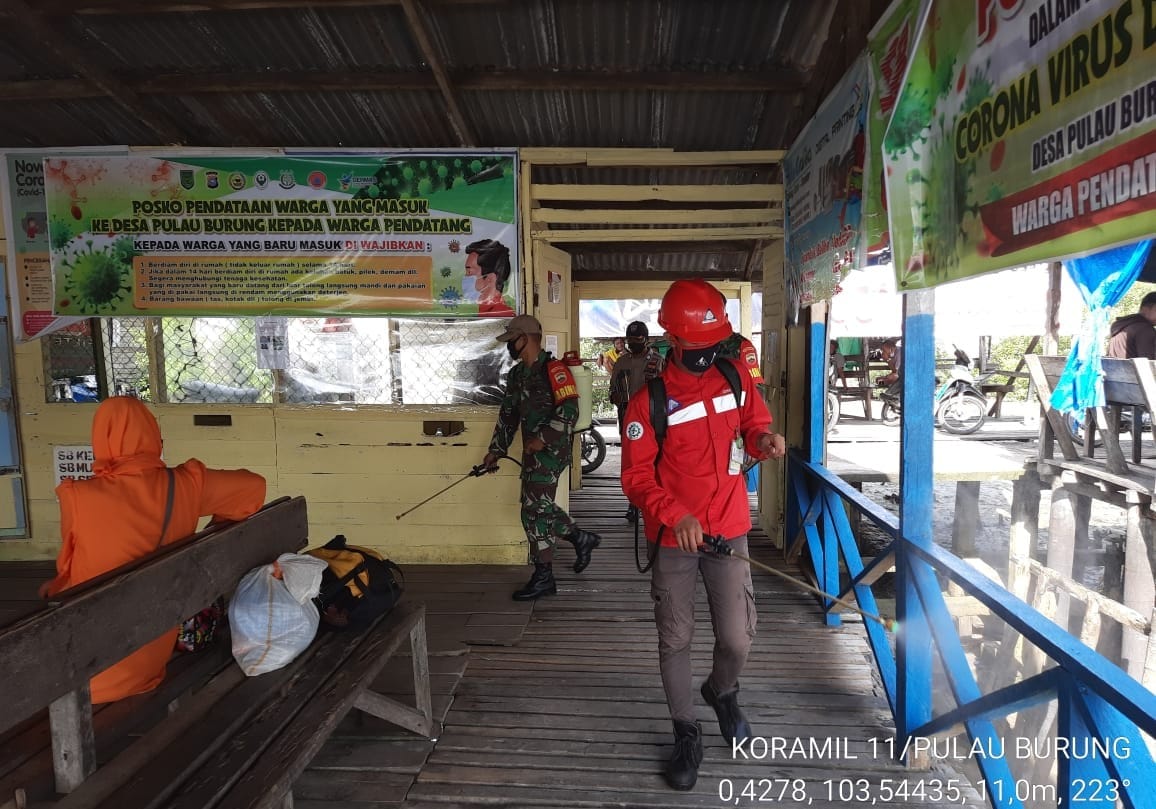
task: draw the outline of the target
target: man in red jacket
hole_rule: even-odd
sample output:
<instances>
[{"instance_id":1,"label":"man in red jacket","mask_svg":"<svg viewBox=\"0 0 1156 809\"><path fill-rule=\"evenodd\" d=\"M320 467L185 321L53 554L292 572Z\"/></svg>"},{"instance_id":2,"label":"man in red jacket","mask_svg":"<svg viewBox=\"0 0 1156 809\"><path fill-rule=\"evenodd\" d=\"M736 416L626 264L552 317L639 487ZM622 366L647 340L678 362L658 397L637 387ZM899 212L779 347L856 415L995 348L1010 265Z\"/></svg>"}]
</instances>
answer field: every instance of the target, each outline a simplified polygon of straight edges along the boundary
<instances>
[{"instance_id":1,"label":"man in red jacket","mask_svg":"<svg viewBox=\"0 0 1156 809\"><path fill-rule=\"evenodd\" d=\"M702 685L703 698L716 710L722 735L729 741L751 737L751 729L737 702L738 678L747 658L757 622L749 565L738 559L700 553L704 534L724 537L738 553L746 555L750 512L741 466L744 451L759 460L785 455L784 439L770 431L771 417L745 364L718 356L733 332L717 290L701 279L675 281L663 298L658 319L671 345L670 360L661 376L666 390L667 429L661 452L651 423L649 387L641 389L629 402L623 436L622 487L628 498L642 509L648 542L656 544L651 586L659 643L661 675L674 725L675 749L664 774L670 787L687 791L694 786L702 756L701 728L695 720L690 650L695 624L695 586L700 572L705 583L716 641L712 673ZM734 392L716 362L735 363L741 385L741 402L736 402Z\"/></svg>"}]
</instances>

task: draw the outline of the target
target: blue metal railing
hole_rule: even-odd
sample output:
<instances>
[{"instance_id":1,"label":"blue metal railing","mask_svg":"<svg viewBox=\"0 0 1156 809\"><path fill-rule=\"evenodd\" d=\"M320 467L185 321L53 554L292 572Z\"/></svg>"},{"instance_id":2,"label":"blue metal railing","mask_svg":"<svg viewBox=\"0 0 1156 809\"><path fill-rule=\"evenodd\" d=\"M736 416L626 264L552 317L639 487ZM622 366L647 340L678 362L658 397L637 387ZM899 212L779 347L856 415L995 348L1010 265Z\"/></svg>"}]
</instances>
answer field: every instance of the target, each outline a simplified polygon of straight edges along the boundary
<instances>
[{"instance_id":1,"label":"blue metal railing","mask_svg":"<svg viewBox=\"0 0 1156 809\"><path fill-rule=\"evenodd\" d=\"M828 345L824 321L812 312L807 337L808 408L803 452L793 452L788 465L786 536L805 542L816 581L826 593L855 596L863 610L877 612L872 583L894 565L898 630L893 648L883 626L871 620L863 623L897 728L897 751L909 751L914 743L963 725L973 744L988 754L975 757L984 782L982 790L994 808L1021 809L1023 786L1036 798L1042 793L1025 778L1013 779L1004 741L997 736L994 721L1044 702L1057 701L1057 739L1071 743L1068 751L1057 751L1058 779L1044 794L1058 807L1117 807L1117 800L1129 809L1156 809L1156 767L1141 732L1156 738L1156 696L1111 663L1012 594L933 542L934 366L934 295L926 290L904 293L900 454L900 513L898 520L824 467L826 448L825 413ZM983 694L975 678L941 589L939 576L950 579L1059 665L1013 685ZM865 568L843 505L850 502L892 540ZM933 655L939 656L956 706L935 716L932 701ZM821 600L827 625L840 623L833 600ZM851 579L842 587L841 565Z\"/></svg>"},{"instance_id":2,"label":"blue metal railing","mask_svg":"<svg viewBox=\"0 0 1156 809\"><path fill-rule=\"evenodd\" d=\"M1021 808L1024 779L1013 779L1008 759L1009 746L999 738L993 721L1051 700L1058 700L1058 738L1071 741L1071 752L1057 756L1059 774L1054 793L1058 806L1116 807L1118 798L1128 809L1156 808L1156 769L1141 731L1156 738L1156 696L1109 661L965 562L930 542L918 542L906 537L899 520L818 463L796 453L790 458L786 535L805 542L816 579L823 590L843 596L853 593L864 610L878 613L871 583L895 563L898 630L894 652L881 624L863 621L899 734L897 749L908 749L913 740L931 737L962 724L973 743L988 754L976 757L992 807ZM937 576L945 576L1019 632L1059 666L1017 683L983 695L971 669ZM843 503L850 503L892 540L870 565L864 567ZM935 717L931 713L931 661L922 654L929 648L939 655L956 707ZM837 603L823 600L828 623L838 623ZM851 579L841 587L840 563Z\"/></svg>"}]
</instances>

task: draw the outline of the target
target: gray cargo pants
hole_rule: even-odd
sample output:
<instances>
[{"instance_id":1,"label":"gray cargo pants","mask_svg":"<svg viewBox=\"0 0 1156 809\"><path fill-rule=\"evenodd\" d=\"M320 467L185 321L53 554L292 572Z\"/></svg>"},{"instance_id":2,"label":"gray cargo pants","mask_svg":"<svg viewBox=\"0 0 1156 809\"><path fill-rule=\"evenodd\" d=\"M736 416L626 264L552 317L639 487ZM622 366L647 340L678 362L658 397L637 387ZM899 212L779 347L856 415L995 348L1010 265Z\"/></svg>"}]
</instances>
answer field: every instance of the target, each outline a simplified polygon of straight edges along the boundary
<instances>
[{"instance_id":1,"label":"gray cargo pants","mask_svg":"<svg viewBox=\"0 0 1156 809\"><path fill-rule=\"evenodd\" d=\"M756 627L756 612L750 568L747 562L731 557L686 553L677 548L661 547L653 565L651 589L659 641L660 671L672 719L689 722L695 721L693 693L691 649L695 625L695 590L700 570L706 589L715 639L711 681L716 689L723 692L733 689L746 662ZM747 556L747 537L743 535L729 541L735 551Z\"/></svg>"}]
</instances>

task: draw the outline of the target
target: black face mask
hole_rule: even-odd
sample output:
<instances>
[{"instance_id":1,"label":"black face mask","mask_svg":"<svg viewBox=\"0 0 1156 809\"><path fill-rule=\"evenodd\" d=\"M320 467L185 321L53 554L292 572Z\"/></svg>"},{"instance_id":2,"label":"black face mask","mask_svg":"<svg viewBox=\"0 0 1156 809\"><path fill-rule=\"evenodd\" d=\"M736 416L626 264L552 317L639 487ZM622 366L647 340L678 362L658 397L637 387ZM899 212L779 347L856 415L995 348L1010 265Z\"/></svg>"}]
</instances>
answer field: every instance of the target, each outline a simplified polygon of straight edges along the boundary
<instances>
[{"instance_id":1,"label":"black face mask","mask_svg":"<svg viewBox=\"0 0 1156 809\"><path fill-rule=\"evenodd\" d=\"M693 373L702 373L709 369L714 362L719 352L719 344L696 349L681 349L679 358L684 367Z\"/></svg>"},{"instance_id":2,"label":"black face mask","mask_svg":"<svg viewBox=\"0 0 1156 809\"><path fill-rule=\"evenodd\" d=\"M517 347L518 339L516 338L506 343L508 352L511 359L516 361L520 358L521 349Z\"/></svg>"},{"instance_id":3,"label":"black face mask","mask_svg":"<svg viewBox=\"0 0 1156 809\"><path fill-rule=\"evenodd\" d=\"M628 350L633 354L639 354L644 352L646 348L645 342L632 342L627 343Z\"/></svg>"}]
</instances>

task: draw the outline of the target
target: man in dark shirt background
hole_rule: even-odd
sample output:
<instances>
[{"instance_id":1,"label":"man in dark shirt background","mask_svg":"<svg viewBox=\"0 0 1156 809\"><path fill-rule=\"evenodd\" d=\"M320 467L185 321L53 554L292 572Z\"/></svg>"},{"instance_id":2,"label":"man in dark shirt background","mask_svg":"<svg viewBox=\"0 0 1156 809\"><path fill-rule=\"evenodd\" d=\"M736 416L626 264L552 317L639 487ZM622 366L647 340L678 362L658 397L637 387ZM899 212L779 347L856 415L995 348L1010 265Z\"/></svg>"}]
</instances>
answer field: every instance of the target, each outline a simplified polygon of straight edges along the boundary
<instances>
[{"instance_id":1,"label":"man in dark shirt background","mask_svg":"<svg viewBox=\"0 0 1156 809\"><path fill-rule=\"evenodd\" d=\"M1106 357L1122 359L1141 358L1156 360L1156 318L1156 292L1151 292L1142 299L1139 313L1117 319L1111 326L1109 343Z\"/></svg>"}]
</instances>

